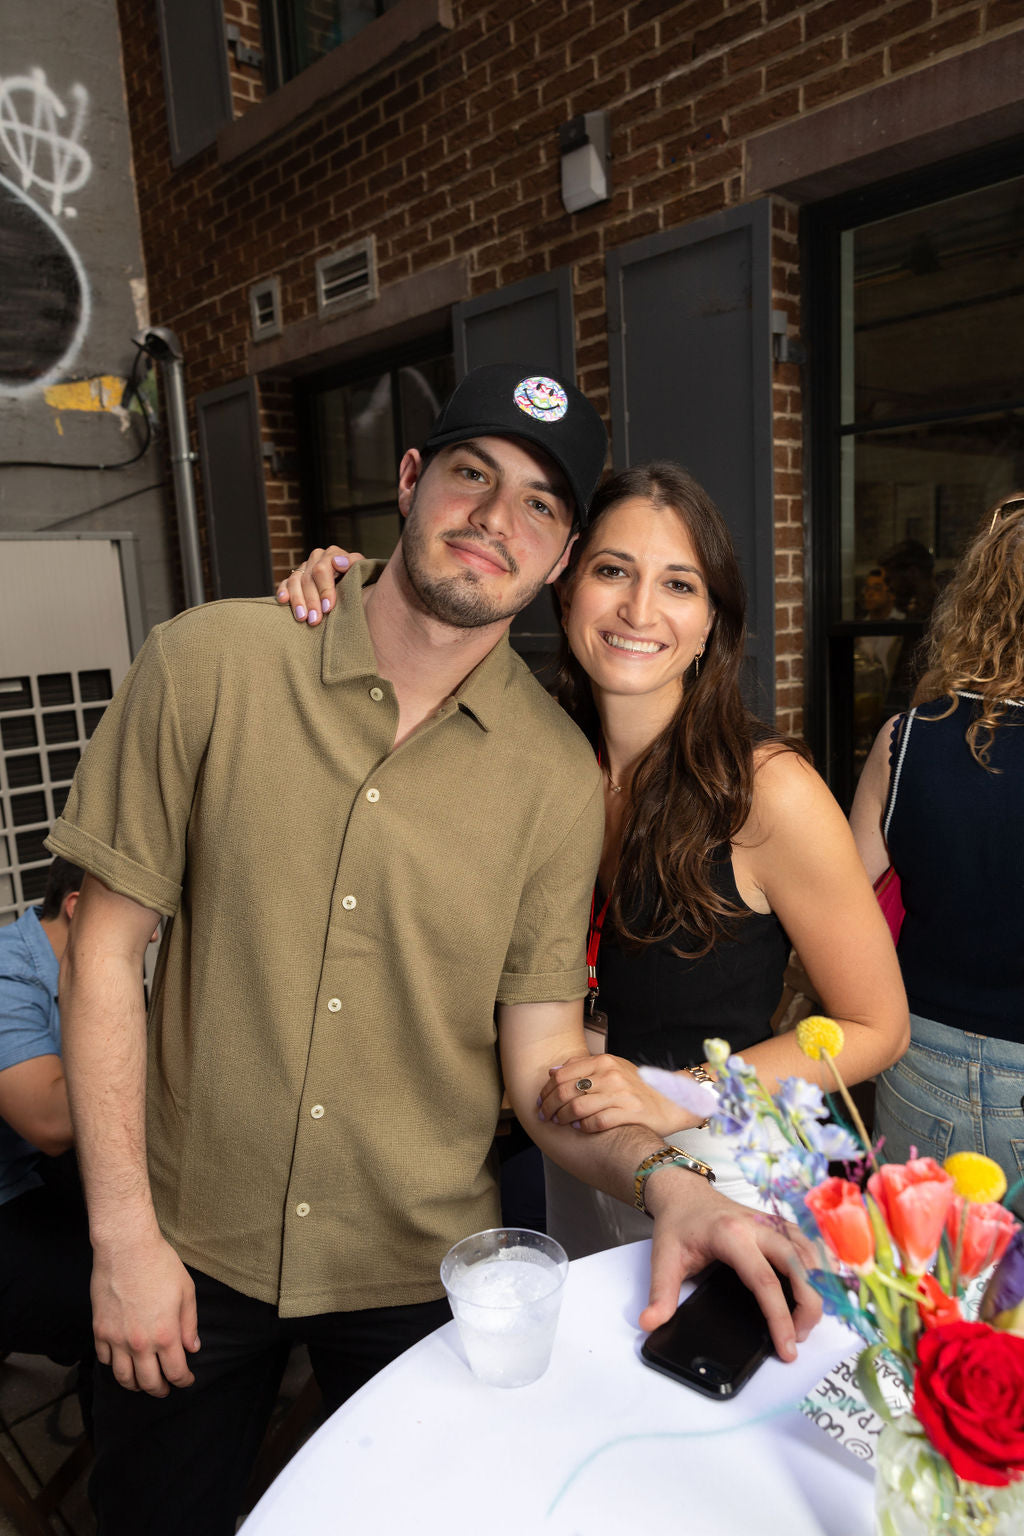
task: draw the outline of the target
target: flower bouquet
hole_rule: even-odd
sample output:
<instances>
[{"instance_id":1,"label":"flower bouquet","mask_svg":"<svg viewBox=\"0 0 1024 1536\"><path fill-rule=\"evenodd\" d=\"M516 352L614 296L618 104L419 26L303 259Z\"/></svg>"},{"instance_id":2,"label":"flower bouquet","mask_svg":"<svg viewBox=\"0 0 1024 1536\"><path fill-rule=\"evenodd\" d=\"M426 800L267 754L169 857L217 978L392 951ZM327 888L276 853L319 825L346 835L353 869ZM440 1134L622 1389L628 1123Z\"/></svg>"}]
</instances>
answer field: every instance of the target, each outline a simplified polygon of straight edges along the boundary
<instances>
[{"instance_id":1,"label":"flower bouquet","mask_svg":"<svg viewBox=\"0 0 1024 1536\"><path fill-rule=\"evenodd\" d=\"M954 1153L941 1168L932 1159L912 1157L907 1163L880 1163L834 1062L844 1044L840 1025L818 1016L798 1025L797 1040L807 1056L827 1061L860 1139L830 1122L820 1088L797 1077L781 1082L772 1096L758 1082L754 1071L718 1039L705 1042L706 1058L717 1074L717 1104L710 1126L739 1139L737 1162L777 1218L791 1217L815 1244L823 1263L808 1273L828 1312L846 1322L863 1340L856 1377L866 1400L884 1422L876 1456L876 1529L881 1536L1020 1536L1024 1528L1024 1232L1000 1201L1006 1192L1006 1178L993 1160L971 1152ZM905 1389L907 1412L894 1416L879 1386L875 1367L882 1357L896 1369ZM977 1317L965 1298L994 1265ZM662 1092L671 1093L670 1075L642 1069ZM846 1163L846 1178L829 1176L828 1163Z\"/></svg>"}]
</instances>

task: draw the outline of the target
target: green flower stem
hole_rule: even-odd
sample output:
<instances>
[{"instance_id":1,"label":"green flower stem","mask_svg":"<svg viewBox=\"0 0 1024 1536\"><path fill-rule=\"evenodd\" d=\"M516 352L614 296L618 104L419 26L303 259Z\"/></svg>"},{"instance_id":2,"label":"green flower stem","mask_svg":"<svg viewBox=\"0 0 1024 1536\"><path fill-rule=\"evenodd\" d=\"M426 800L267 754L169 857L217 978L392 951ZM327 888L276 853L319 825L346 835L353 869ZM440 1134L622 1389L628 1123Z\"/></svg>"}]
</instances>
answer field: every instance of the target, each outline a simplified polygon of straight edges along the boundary
<instances>
[{"instance_id":1,"label":"green flower stem","mask_svg":"<svg viewBox=\"0 0 1024 1536\"><path fill-rule=\"evenodd\" d=\"M821 1054L828 1063L837 1086L864 1147L872 1167L877 1173L878 1164L868 1132L836 1065L835 1057L822 1046Z\"/></svg>"}]
</instances>

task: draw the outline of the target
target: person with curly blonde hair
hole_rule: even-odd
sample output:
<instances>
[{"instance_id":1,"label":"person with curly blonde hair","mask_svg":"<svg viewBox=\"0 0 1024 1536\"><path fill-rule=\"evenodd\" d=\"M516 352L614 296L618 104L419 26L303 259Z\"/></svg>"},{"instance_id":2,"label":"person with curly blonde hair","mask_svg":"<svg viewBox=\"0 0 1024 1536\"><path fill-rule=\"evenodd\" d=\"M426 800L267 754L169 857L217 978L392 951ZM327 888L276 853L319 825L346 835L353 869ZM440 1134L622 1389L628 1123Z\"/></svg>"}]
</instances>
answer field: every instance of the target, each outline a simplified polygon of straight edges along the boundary
<instances>
[{"instance_id":1,"label":"person with curly blonde hair","mask_svg":"<svg viewBox=\"0 0 1024 1536\"><path fill-rule=\"evenodd\" d=\"M850 820L869 877L876 880L891 863L901 881L905 915L897 949L911 1010L912 1043L908 1052L879 1078L875 1122L887 1160L903 1160L912 1147L941 1161L954 1149L983 1152L1000 1162L1011 1185L1024 1177L1024 817L1024 492L1015 492L992 507L937 603L926 642L926 667L911 710L888 721L875 741L857 789ZM1014 1208L1024 1215L1024 1198L1018 1190Z\"/></svg>"}]
</instances>

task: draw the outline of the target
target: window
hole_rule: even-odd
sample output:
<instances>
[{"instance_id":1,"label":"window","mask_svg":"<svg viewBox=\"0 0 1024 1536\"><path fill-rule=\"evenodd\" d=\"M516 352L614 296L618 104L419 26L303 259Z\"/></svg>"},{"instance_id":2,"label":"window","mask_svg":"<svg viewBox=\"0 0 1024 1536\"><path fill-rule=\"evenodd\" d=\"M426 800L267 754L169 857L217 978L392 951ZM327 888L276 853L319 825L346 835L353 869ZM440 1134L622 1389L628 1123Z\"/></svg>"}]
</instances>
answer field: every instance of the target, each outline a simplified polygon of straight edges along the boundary
<instances>
[{"instance_id":1,"label":"window","mask_svg":"<svg viewBox=\"0 0 1024 1536\"><path fill-rule=\"evenodd\" d=\"M400 0L262 0L263 36L267 59L267 79L269 88L277 88L353 37L376 19L398 4Z\"/></svg>"},{"instance_id":2,"label":"window","mask_svg":"<svg viewBox=\"0 0 1024 1536\"><path fill-rule=\"evenodd\" d=\"M1019 255L1024 239L1024 176L996 180L999 159L991 154L970 185L970 170L943 171L847 199L810 214L814 333L812 399L815 458L815 591L819 620L811 649L827 663L818 675L821 731L815 744L841 800L848 800L870 745L884 720L907 705L917 678L916 648L937 595L990 503L1019 485L1024 477L1024 284L1020 282Z\"/></svg>"},{"instance_id":3,"label":"window","mask_svg":"<svg viewBox=\"0 0 1024 1536\"><path fill-rule=\"evenodd\" d=\"M372 558L386 558L397 544L400 522L396 497L398 467L404 449L421 445L455 382L454 364L448 344L437 342L416 354L366 363L313 380L306 392L306 418L312 443L311 539L322 544L333 542Z\"/></svg>"}]
</instances>

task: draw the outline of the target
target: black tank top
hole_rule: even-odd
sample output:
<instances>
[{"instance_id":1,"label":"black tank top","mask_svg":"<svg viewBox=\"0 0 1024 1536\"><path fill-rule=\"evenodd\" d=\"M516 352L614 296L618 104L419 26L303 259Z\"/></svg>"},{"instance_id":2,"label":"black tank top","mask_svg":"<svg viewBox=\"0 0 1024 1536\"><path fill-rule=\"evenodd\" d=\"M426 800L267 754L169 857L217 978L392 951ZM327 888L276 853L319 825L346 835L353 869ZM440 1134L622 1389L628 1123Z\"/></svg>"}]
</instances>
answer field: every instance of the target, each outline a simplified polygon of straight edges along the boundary
<instances>
[{"instance_id":1,"label":"black tank top","mask_svg":"<svg viewBox=\"0 0 1024 1536\"><path fill-rule=\"evenodd\" d=\"M894 765L890 786L887 846L900 880L906 914L897 948L911 1011L948 1026L1024 1043L1024 704L1011 705L994 735L988 759L997 772L988 772L971 756L965 730L982 709L976 697L963 693L952 716L933 718L948 708L948 698L921 705L905 737L894 730Z\"/></svg>"},{"instance_id":2,"label":"black tank top","mask_svg":"<svg viewBox=\"0 0 1024 1536\"><path fill-rule=\"evenodd\" d=\"M737 1052L768 1037L771 1017L780 1000L791 943L775 914L760 914L744 908L745 915L730 921L730 936L719 940L709 954L695 960L680 957L671 950L697 947L685 930L679 930L668 941L638 949L623 949L611 925L606 925L598 960L599 1007L608 1017L608 1051L641 1064L678 1069L704 1061L703 1040L712 1036L726 1039ZM713 866L712 885L727 900L742 906L728 849L721 849Z\"/></svg>"}]
</instances>

